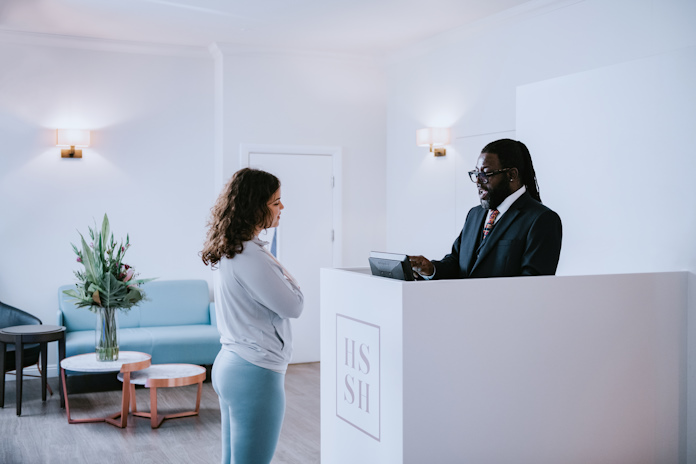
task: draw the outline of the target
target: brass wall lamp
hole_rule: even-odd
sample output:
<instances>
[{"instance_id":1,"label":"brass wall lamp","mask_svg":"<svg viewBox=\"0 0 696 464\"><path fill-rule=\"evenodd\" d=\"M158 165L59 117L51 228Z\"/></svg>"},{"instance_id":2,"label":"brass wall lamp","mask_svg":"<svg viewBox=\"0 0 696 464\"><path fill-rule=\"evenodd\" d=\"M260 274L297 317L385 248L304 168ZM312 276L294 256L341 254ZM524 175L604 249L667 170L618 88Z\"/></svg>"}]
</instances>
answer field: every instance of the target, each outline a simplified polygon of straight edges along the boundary
<instances>
[{"instance_id":1,"label":"brass wall lamp","mask_svg":"<svg viewBox=\"0 0 696 464\"><path fill-rule=\"evenodd\" d=\"M446 150L444 146L450 143L450 128L424 128L417 130L416 139L417 146L428 146L430 149L430 153L432 153L436 156L446 156Z\"/></svg>"},{"instance_id":2,"label":"brass wall lamp","mask_svg":"<svg viewBox=\"0 0 696 464\"><path fill-rule=\"evenodd\" d=\"M61 158L82 158L82 149L76 149L76 147L84 148L90 145L90 130L68 129L56 129L56 146L61 147L71 147L66 149L61 149Z\"/></svg>"}]
</instances>

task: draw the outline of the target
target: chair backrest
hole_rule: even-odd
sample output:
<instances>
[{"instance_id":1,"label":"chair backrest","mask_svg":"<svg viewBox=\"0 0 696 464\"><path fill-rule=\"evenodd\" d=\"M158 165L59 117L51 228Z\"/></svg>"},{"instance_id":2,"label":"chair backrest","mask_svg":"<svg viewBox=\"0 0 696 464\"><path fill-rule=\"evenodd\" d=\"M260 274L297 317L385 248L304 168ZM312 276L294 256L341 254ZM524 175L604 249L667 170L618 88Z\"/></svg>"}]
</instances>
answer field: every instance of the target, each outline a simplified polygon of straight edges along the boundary
<instances>
[{"instance_id":1,"label":"chair backrest","mask_svg":"<svg viewBox=\"0 0 696 464\"><path fill-rule=\"evenodd\" d=\"M0 302L0 328L10 327L20 325L35 325L42 324L41 320L31 314L4 303Z\"/></svg>"}]
</instances>

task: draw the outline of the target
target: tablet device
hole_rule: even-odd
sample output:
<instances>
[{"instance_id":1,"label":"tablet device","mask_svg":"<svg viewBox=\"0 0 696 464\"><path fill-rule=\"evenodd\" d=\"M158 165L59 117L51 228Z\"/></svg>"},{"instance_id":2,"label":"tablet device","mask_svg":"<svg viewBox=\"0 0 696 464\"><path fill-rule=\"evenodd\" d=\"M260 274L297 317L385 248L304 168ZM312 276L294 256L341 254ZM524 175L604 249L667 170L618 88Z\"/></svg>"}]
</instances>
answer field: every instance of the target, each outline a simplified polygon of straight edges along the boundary
<instances>
[{"instance_id":1,"label":"tablet device","mask_svg":"<svg viewBox=\"0 0 696 464\"><path fill-rule=\"evenodd\" d=\"M369 262L372 275L386 277L400 280L409 281L415 280L408 256L404 254L398 254L372 251L370 255Z\"/></svg>"}]
</instances>

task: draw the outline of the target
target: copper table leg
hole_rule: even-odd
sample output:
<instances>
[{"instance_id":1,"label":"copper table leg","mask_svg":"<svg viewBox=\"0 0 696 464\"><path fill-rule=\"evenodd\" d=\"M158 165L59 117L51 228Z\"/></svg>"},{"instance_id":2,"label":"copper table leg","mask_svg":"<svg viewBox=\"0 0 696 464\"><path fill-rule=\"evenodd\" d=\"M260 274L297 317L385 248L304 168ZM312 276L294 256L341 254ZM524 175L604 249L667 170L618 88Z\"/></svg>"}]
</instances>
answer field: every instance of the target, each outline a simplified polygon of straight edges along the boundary
<instances>
[{"instance_id":1,"label":"copper table leg","mask_svg":"<svg viewBox=\"0 0 696 464\"><path fill-rule=\"evenodd\" d=\"M202 393L202 383L206 377L206 372L204 368L195 365L175 364L164 364L160 365L152 365L151 369L167 369L171 366L184 366L189 369L193 368L196 373L191 373L181 376L161 377L146 378L144 381L144 386L150 389L150 412L139 412L135 403L134 384L131 382L133 402L132 403L131 411L134 416L149 418L151 423L151 428L154 429L159 427L165 419L177 418L194 416L199 414L200 404ZM198 385L196 402L194 410L164 415L158 414L158 407L157 392L158 388L185 386L194 384ZM143 380L142 376L148 376L150 368L136 374L141 378L135 381L142 385Z\"/></svg>"},{"instance_id":2,"label":"copper table leg","mask_svg":"<svg viewBox=\"0 0 696 464\"><path fill-rule=\"evenodd\" d=\"M131 377L131 372L147 368L150 364L150 355L134 352L121 352L122 357L127 353L130 355L140 355L142 359L131 362L124 362L120 367L120 371L123 376L122 396L121 407L120 411L108 417L103 417L79 419L73 419L71 415L67 390L65 370L61 364L61 370L62 390L64 394L66 413L69 424L95 422L106 422L120 428L125 428L127 424L132 388L130 381ZM68 362L68 369L80 370L81 366L84 372L99 372L101 371L93 367L83 367L84 364L77 364L70 366L77 361L73 361L85 355L78 355L63 361ZM84 363L84 357L83 360L76 362ZM108 372L111 370L107 369L103 372Z\"/></svg>"}]
</instances>

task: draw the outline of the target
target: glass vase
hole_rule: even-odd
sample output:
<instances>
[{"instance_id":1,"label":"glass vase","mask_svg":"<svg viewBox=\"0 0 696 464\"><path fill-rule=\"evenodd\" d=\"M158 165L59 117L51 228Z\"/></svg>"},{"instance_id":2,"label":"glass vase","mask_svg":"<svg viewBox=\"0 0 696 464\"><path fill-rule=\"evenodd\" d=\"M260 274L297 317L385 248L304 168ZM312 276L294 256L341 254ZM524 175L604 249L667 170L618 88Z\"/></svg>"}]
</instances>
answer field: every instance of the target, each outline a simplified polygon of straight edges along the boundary
<instances>
[{"instance_id":1,"label":"glass vase","mask_svg":"<svg viewBox=\"0 0 696 464\"><path fill-rule=\"evenodd\" d=\"M97 321L95 337L95 349L97 361L117 361L119 356L118 331L118 324L117 309L113 308L107 308L99 307L97 314Z\"/></svg>"}]
</instances>

